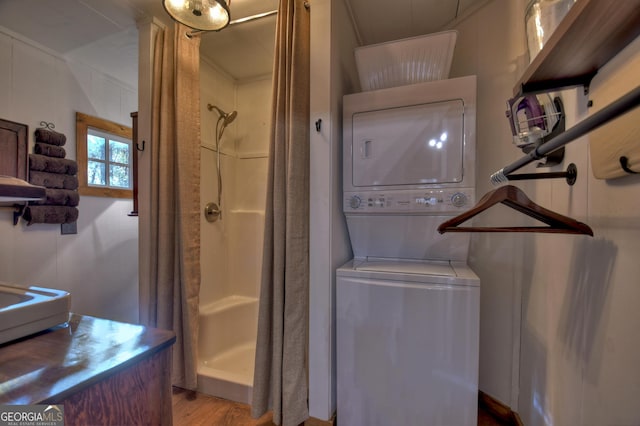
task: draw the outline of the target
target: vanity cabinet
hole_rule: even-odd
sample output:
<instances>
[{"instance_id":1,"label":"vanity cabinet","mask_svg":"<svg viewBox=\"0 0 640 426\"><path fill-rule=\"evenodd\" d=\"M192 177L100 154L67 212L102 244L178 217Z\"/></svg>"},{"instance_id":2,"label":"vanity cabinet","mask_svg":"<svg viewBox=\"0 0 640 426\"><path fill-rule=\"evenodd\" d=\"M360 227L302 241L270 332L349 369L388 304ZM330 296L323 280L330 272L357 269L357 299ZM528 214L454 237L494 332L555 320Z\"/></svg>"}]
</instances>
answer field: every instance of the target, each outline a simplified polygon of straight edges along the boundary
<instances>
[{"instance_id":1,"label":"vanity cabinet","mask_svg":"<svg viewBox=\"0 0 640 426\"><path fill-rule=\"evenodd\" d=\"M171 386L171 348L176 338L172 331L156 329L86 316L72 314L68 323L16 341L0 345L0 405L64 404L65 425L172 425Z\"/></svg>"}]
</instances>

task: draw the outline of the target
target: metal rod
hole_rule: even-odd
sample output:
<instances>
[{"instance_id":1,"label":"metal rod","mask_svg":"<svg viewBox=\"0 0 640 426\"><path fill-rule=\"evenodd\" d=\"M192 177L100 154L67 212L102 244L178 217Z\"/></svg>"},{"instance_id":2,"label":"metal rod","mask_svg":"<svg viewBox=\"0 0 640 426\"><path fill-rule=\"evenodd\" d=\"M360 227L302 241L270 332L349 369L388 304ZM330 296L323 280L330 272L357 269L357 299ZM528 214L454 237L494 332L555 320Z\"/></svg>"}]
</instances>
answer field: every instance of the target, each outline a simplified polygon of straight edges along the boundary
<instances>
[{"instance_id":1,"label":"metal rod","mask_svg":"<svg viewBox=\"0 0 640 426\"><path fill-rule=\"evenodd\" d=\"M495 185L506 182L509 174L534 161L544 158L546 155L623 114L640 105L640 85L631 91L594 114L586 118L561 134L541 145L518 160L491 175L490 181Z\"/></svg>"},{"instance_id":2,"label":"metal rod","mask_svg":"<svg viewBox=\"0 0 640 426\"><path fill-rule=\"evenodd\" d=\"M251 21L260 19L274 15L278 13L278 11L276 10L272 10L267 12L261 13L230 21L228 25L235 25Z\"/></svg>"},{"instance_id":3,"label":"metal rod","mask_svg":"<svg viewBox=\"0 0 640 426\"><path fill-rule=\"evenodd\" d=\"M507 175L506 177L509 181L520 180L552 179L553 178L565 178L569 185L573 185L577 178L577 168L573 162L567 168L567 170L562 172L555 172L533 173L511 174Z\"/></svg>"},{"instance_id":4,"label":"metal rod","mask_svg":"<svg viewBox=\"0 0 640 426\"><path fill-rule=\"evenodd\" d=\"M274 10L266 12L248 16L243 18L239 18L235 20L229 22L228 26L240 24L247 22L264 18L277 14L279 10ZM212 31L195 29L185 34L189 39L193 36L209 32L217 32L222 30L210 30Z\"/></svg>"},{"instance_id":5,"label":"metal rod","mask_svg":"<svg viewBox=\"0 0 640 426\"><path fill-rule=\"evenodd\" d=\"M566 178L569 172L550 172L548 173L535 173L513 174L507 175L508 180L512 181L513 180L526 180L539 179L562 178Z\"/></svg>"}]
</instances>

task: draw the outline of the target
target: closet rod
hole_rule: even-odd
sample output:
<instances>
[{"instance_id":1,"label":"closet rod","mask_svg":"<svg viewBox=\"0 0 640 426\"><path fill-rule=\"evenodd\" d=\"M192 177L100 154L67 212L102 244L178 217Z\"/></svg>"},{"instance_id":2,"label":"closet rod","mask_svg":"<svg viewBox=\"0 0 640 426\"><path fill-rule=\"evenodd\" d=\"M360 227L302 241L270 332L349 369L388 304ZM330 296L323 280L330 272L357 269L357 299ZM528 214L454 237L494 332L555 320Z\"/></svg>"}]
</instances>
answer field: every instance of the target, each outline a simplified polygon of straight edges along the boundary
<instances>
[{"instance_id":1,"label":"closet rod","mask_svg":"<svg viewBox=\"0 0 640 426\"><path fill-rule=\"evenodd\" d=\"M490 180L492 184L497 185L508 181L508 175L528 164L532 162L543 158L548 154L576 139L640 105L640 85L631 91L594 114L581 121L569 129L550 140L540 145L523 157L509 165L502 168L491 175Z\"/></svg>"}]
</instances>

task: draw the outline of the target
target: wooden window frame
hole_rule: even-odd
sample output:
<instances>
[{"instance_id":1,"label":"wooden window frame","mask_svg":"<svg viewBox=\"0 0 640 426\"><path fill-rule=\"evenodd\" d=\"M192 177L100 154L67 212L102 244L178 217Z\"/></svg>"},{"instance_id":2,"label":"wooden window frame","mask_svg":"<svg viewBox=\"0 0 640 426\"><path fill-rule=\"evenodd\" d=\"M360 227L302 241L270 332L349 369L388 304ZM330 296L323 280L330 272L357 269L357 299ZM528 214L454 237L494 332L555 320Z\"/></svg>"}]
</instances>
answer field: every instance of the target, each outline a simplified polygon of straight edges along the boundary
<instances>
[{"instance_id":1,"label":"wooden window frame","mask_svg":"<svg viewBox=\"0 0 640 426\"><path fill-rule=\"evenodd\" d=\"M130 167L133 165L133 156L137 154L132 135L133 135L132 128L100 118L77 112L76 115L76 154L78 166L78 176L79 186L78 191L81 195L101 197L120 198L133 198L133 189L126 189L92 186L88 185L88 180L87 171L88 163L87 142L88 128L91 127L105 132L123 137L132 141ZM133 173L130 179L134 179Z\"/></svg>"}]
</instances>

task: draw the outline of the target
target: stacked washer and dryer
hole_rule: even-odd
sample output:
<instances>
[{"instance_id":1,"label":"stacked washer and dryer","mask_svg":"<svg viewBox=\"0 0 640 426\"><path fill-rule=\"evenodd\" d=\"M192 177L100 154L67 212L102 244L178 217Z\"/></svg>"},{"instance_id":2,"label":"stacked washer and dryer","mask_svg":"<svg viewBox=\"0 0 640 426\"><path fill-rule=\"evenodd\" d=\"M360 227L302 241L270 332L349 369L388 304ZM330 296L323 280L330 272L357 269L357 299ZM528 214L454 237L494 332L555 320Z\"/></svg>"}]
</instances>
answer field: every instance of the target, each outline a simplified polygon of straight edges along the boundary
<instances>
[{"instance_id":1,"label":"stacked washer and dryer","mask_svg":"<svg viewBox=\"0 0 640 426\"><path fill-rule=\"evenodd\" d=\"M467 264L469 233L437 233L438 225L470 208L475 202L476 77L469 76L346 95L343 104L343 166L344 211L355 258L338 269L336 289L337 418L340 426L464 426L477 424L480 281Z\"/></svg>"}]
</instances>

